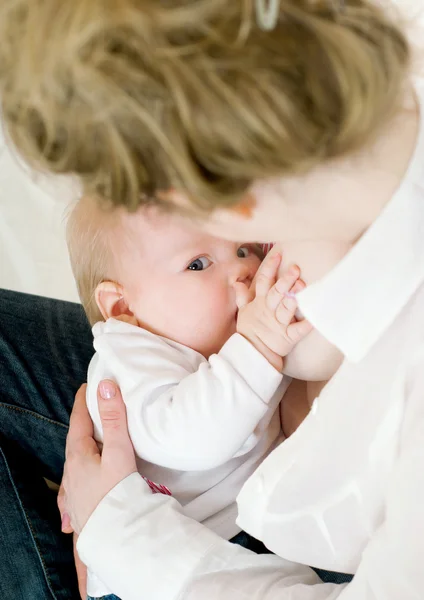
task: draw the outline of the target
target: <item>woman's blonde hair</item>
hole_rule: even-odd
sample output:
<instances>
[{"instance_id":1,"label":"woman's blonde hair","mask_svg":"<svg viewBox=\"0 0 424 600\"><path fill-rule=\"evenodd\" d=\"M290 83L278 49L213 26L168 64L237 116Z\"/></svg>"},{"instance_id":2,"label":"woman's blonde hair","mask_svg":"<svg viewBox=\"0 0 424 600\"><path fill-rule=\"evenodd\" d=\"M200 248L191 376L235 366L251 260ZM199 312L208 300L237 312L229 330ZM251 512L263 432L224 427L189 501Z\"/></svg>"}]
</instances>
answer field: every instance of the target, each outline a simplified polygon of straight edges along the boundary
<instances>
[{"instance_id":1,"label":"woman's blonde hair","mask_svg":"<svg viewBox=\"0 0 424 600\"><path fill-rule=\"evenodd\" d=\"M2 0L0 7L0 100L9 135L27 160L48 171L80 175L87 193L95 193L131 210L160 191L175 188L183 190L203 209L236 204L252 180L304 172L318 163L356 150L373 137L396 109L409 61L409 48L401 27L373 0L281 0L279 21L274 30L264 32L256 25L253 0Z\"/></svg>"}]
</instances>

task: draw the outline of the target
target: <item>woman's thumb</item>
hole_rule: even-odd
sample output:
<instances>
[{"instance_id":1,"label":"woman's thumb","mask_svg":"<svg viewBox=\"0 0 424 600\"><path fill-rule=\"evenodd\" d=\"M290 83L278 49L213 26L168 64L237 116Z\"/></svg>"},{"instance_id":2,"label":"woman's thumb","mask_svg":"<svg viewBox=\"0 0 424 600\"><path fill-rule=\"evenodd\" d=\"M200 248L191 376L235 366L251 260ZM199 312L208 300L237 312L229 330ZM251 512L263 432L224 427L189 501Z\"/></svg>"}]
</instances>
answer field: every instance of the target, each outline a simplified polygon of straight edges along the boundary
<instances>
[{"instance_id":1,"label":"woman's thumb","mask_svg":"<svg viewBox=\"0 0 424 600\"><path fill-rule=\"evenodd\" d=\"M57 498L57 502L59 510L61 517L61 529L63 533L73 533L73 528L72 528L69 514L66 512L65 501L65 491L62 482L59 489Z\"/></svg>"},{"instance_id":2,"label":"woman's thumb","mask_svg":"<svg viewBox=\"0 0 424 600\"><path fill-rule=\"evenodd\" d=\"M127 422L126 409L121 393L117 385L112 380L105 380L99 383L98 392L98 405L103 431L103 442L102 457L109 456L115 454L116 458L123 459L126 463L133 462L135 471L135 457L133 447L129 435Z\"/></svg>"}]
</instances>

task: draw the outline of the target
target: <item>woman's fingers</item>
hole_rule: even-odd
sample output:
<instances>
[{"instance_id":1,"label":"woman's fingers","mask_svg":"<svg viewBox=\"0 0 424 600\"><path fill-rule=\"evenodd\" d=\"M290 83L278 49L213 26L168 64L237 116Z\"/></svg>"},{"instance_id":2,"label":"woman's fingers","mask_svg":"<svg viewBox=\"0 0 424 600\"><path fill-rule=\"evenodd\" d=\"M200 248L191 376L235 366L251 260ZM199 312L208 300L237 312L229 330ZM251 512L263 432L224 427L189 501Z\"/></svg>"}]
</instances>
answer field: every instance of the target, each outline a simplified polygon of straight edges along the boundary
<instances>
[{"instance_id":1,"label":"woman's fingers","mask_svg":"<svg viewBox=\"0 0 424 600\"><path fill-rule=\"evenodd\" d=\"M107 380L100 383L98 391L98 402L104 437L103 449L101 455L94 437L93 425L86 407L85 386L81 388L77 395L71 417L67 443L67 455L64 469L63 484L65 500L60 499L59 504L62 515L69 514L74 532L80 533L90 516L104 497L121 481L137 470L135 456L128 432L125 408L119 389L112 381Z\"/></svg>"},{"instance_id":2,"label":"woman's fingers","mask_svg":"<svg viewBox=\"0 0 424 600\"><path fill-rule=\"evenodd\" d=\"M281 254L277 253L272 255L267 255L260 266L255 277L255 291L256 297L265 297L268 293L274 284L277 276L279 266L281 262Z\"/></svg>"},{"instance_id":3,"label":"woman's fingers","mask_svg":"<svg viewBox=\"0 0 424 600\"><path fill-rule=\"evenodd\" d=\"M119 474L122 479L136 470L135 454L128 431L126 408L119 389L113 381L109 380L105 380L100 383L98 389L98 402L99 412L102 424L103 432L102 464L107 467L112 465L115 472Z\"/></svg>"},{"instance_id":4,"label":"woman's fingers","mask_svg":"<svg viewBox=\"0 0 424 600\"><path fill-rule=\"evenodd\" d=\"M99 454L98 448L93 438L94 433L93 424L89 415L86 403L86 384L81 386L76 395L75 400L70 419L70 425L66 445L66 459L72 453Z\"/></svg>"},{"instance_id":5,"label":"woman's fingers","mask_svg":"<svg viewBox=\"0 0 424 600\"><path fill-rule=\"evenodd\" d=\"M64 500L65 494L63 483L61 483L59 489L57 497L57 503L58 507L61 517L62 517L65 512L65 504Z\"/></svg>"},{"instance_id":6,"label":"woman's fingers","mask_svg":"<svg viewBox=\"0 0 424 600\"><path fill-rule=\"evenodd\" d=\"M66 512L65 501L65 492L64 488L63 483L61 483L58 494L57 498L57 502L59 510L61 517L61 531L64 533L72 533L73 531L69 514Z\"/></svg>"}]
</instances>

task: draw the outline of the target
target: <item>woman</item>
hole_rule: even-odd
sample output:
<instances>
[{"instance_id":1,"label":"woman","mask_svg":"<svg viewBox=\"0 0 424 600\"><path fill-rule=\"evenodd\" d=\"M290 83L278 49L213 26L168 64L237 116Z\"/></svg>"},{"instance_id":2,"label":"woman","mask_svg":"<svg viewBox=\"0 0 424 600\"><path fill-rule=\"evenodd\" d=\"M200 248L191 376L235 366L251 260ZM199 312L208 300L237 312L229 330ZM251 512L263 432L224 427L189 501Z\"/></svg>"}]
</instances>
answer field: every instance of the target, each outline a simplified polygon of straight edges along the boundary
<instances>
[{"instance_id":1,"label":"woman","mask_svg":"<svg viewBox=\"0 0 424 600\"><path fill-rule=\"evenodd\" d=\"M57 172L78 173L88 190L132 208L144 200L181 210L206 229L227 237L268 241L293 240L298 244L335 241L355 247L327 276L299 296L300 307L317 329L340 349L347 358L298 431L271 456L245 486L239 498L240 524L282 558L258 557L231 546L183 516L173 500L151 495L133 469L133 462L120 415L118 435L112 436L101 461L94 451L84 416L77 417L71 438L65 502L73 528L82 532L80 547L84 561L123 599L147 595L159 598L313 598L418 598L421 592L422 457L420 392L423 352L421 337L424 269L422 179L423 135L419 123L423 92L409 82L409 49L401 30L384 10L365 0L348 0L339 8L330 2L280 2L274 29L265 31L255 21L252 2L147 2L91 3L7 2L0 27L5 27L1 82L3 111L11 136L28 159ZM296 563L356 573L353 582L341 587L320 583L310 570ZM93 498L86 482L94 477L100 492ZM37 37L50 26L48 41Z\"/></svg>"}]
</instances>

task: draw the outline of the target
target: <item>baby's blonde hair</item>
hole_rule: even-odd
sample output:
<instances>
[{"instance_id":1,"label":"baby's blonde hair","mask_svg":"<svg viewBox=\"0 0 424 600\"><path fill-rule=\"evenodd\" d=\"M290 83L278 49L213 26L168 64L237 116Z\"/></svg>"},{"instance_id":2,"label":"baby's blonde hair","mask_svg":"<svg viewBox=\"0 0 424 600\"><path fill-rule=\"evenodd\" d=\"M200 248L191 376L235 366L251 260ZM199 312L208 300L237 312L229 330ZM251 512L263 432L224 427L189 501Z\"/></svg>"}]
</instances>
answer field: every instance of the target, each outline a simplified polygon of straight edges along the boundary
<instances>
[{"instance_id":1,"label":"baby's blonde hair","mask_svg":"<svg viewBox=\"0 0 424 600\"><path fill-rule=\"evenodd\" d=\"M78 174L87 190L131 210L160 191L175 188L188 192L193 202L205 209L236 204L252 180L303 172L323 161L352 152L371 140L396 109L409 63L409 48L402 29L375 0L280 0L280 20L273 31L263 32L255 23L253 0L2 0L0 7L0 100L9 135L29 161L52 172Z\"/></svg>"},{"instance_id":2,"label":"baby's blonde hair","mask_svg":"<svg viewBox=\"0 0 424 600\"><path fill-rule=\"evenodd\" d=\"M101 206L99 200L93 197L83 197L71 206L67 216L66 235L71 265L81 302L91 325L104 319L96 303L95 292L98 285L104 281L115 280L115 257L113 252L115 235L120 225L120 215L118 210L107 209Z\"/></svg>"}]
</instances>

